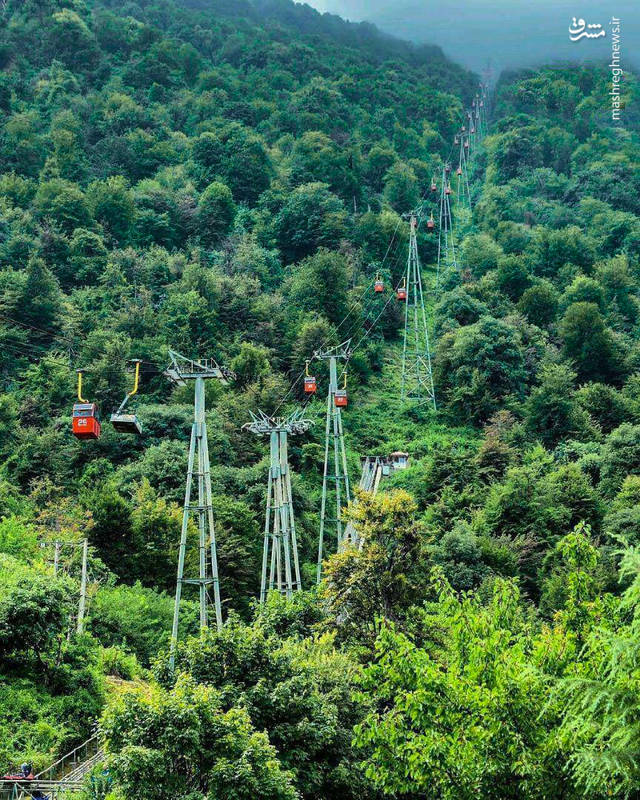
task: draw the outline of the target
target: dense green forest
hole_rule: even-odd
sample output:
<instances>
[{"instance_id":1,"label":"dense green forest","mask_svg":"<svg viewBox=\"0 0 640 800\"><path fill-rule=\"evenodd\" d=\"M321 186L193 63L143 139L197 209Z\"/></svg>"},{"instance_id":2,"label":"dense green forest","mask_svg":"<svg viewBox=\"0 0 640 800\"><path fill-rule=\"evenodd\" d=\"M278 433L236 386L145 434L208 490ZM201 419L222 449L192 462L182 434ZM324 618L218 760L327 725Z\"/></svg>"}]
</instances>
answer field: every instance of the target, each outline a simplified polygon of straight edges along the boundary
<instances>
[{"instance_id":1,"label":"dense green forest","mask_svg":"<svg viewBox=\"0 0 640 800\"><path fill-rule=\"evenodd\" d=\"M436 47L417 47L283 0L3 0L0 11L0 772L30 760L37 771L99 729L110 777L89 786L86 797L251 800L590 798L637 797L640 792L638 668L640 637L640 154L637 80L626 75L623 126L610 127L608 74L593 67L504 74L492 91L490 129L471 159L472 215L455 212L458 266L436 284L437 237L421 226L418 236L431 327L437 412L400 401L401 307L368 291L379 272L389 291L402 280L409 230L402 214L417 207L430 214L429 183L441 171L480 79L447 60ZM314 585L324 446L325 367L315 364L320 391L304 411L317 424L289 445L304 592L258 605L268 443L242 429L251 411L289 409L304 401L296 378L315 349L350 338L357 345L348 367L349 406L343 416L351 482L357 483L361 455L407 451L411 462L350 510L363 544L328 556L323 583ZM236 373L229 385L207 384L207 412L224 628L199 634L195 595L186 594L175 671L168 653L194 387L175 387L163 376L170 348L190 357L213 357ZM99 441L77 441L70 432L77 368L85 368L84 395L101 406L104 422ZM142 359L140 393L132 404L143 425L142 437L124 437L105 421L131 387L129 359ZM77 543L89 539L89 590L85 631L76 632L81 548L66 545L53 575L53 542Z\"/></svg>"}]
</instances>

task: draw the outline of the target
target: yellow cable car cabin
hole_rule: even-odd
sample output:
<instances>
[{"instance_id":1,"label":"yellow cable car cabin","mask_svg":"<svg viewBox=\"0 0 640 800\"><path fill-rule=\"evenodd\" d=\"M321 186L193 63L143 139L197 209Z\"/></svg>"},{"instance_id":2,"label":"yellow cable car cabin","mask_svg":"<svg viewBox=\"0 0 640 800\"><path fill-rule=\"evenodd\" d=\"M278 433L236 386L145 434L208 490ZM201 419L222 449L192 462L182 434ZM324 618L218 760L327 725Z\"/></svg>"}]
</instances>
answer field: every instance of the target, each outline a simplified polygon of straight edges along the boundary
<instances>
[{"instance_id":1,"label":"yellow cable car cabin","mask_svg":"<svg viewBox=\"0 0 640 800\"><path fill-rule=\"evenodd\" d=\"M304 386L304 390L305 394L310 395L315 394L317 390L317 384L316 377L309 375L309 361L306 361L305 369Z\"/></svg>"},{"instance_id":2,"label":"yellow cable car cabin","mask_svg":"<svg viewBox=\"0 0 640 800\"><path fill-rule=\"evenodd\" d=\"M137 394L139 385L140 360L136 359L133 363L135 364L134 383L133 389L125 397L122 403L115 413L111 414L110 420L115 430L119 432L140 435L142 432L142 427L136 415L124 412L124 408L131 397Z\"/></svg>"}]
</instances>

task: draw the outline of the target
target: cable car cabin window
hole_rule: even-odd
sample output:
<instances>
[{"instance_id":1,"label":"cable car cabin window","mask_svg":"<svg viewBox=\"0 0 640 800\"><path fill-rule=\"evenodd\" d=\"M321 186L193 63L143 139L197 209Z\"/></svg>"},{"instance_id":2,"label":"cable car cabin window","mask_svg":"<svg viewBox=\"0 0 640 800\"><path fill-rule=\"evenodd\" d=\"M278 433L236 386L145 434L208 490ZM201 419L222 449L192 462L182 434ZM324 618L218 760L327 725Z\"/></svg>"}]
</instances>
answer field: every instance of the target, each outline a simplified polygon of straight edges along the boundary
<instances>
[{"instance_id":1,"label":"cable car cabin window","mask_svg":"<svg viewBox=\"0 0 640 800\"><path fill-rule=\"evenodd\" d=\"M97 404L89 403L84 404L75 404L73 407L73 417L93 417L99 420L100 416L99 410Z\"/></svg>"}]
</instances>

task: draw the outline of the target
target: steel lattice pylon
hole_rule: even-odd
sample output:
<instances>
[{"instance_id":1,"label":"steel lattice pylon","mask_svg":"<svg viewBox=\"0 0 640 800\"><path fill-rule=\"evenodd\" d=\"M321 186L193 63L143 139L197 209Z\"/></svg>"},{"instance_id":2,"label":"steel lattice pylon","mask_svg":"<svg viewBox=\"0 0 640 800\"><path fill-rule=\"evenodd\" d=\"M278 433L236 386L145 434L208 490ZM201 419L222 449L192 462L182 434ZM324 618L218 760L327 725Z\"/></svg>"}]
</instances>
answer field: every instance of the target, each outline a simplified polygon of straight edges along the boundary
<instances>
[{"instance_id":1,"label":"steel lattice pylon","mask_svg":"<svg viewBox=\"0 0 640 800\"><path fill-rule=\"evenodd\" d=\"M436 277L436 287L439 287L442 277L452 268L457 269L457 264L453 226L453 218L451 210L451 189L449 179L450 165L443 166L442 175L439 218L437 270Z\"/></svg>"},{"instance_id":2,"label":"steel lattice pylon","mask_svg":"<svg viewBox=\"0 0 640 800\"><path fill-rule=\"evenodd\" d=\"M417 214L413 211L409 216L410 230L409 249L405 279L406 291L402 368L401 398L427 402L436 410L436 403L433 379L430 346L422 283L422 279L417 246Z\"/></svg>"},{"instance_id":3,"label":"steel lattice pylon","mask_svg":"<svg viewBox=\"0 0 640 800\"><path fill-rule=\"evenodd\" d=\"M208 627L208 588L212 586L217 630L222 628L222 617L216 543L213 515L210 466L205 409L205 380L215 379L225 382L234 376L232 372L220 366L212 359L194 360L188 359L173 351L169 351L171 362L164 375L179 386L193 380L195 386L194 397L194 419L191 431L180 543L171 642L170 666L174 667L179 624L180 606L183 585L195 585L199 587L200 621L201 631ZM185 578L184 573L188 538L189 520L193 514L196 518L198 530L198 550L199 562L198 577ZM197 485L197 502L192 502L194 478Z\"/></svg>"},{"instance_id":4,"label":"steel lattice pylon","mask_svg":"<svg viewBox=\"0 0 640 800\"><path fill-rule=\"evenodd\" d=\"M351 499L341 412L341 408L336 405L335 399L338 388L338 377L337 364L338 358L347 362L351 354L350 339L335 347L316 351L313 358L329 361L329 380L325 432L325 447L317 568L317 582L321 580L324 551L324 541L327 524L335 524L336 544L338 550L343 542L344 533L342 515L342 506L348 504ZM335 484L335 518L328 515L328 492L330 480ZM330 451L333 450L333 473L329 472L331 459Z\"/></svg>"},{"instance_id":5,"label":"steel lattice pylon","mask_svg":"<svg viewBox=\"0 0 640 800\"><path fill-rule=\"evenodd\" d=\"M257 415L251 413L252 420L243 427L258 435L270 436L270 463L268 479L260 594L260 602L265 603L268 591L275 589L290 598L294 591L301 590L301 581L288 457L288 436L305 433L313 422L302 417L302 411L298 410L286 418L269 417L259 410Z\"/></svg>"}]
</instances>

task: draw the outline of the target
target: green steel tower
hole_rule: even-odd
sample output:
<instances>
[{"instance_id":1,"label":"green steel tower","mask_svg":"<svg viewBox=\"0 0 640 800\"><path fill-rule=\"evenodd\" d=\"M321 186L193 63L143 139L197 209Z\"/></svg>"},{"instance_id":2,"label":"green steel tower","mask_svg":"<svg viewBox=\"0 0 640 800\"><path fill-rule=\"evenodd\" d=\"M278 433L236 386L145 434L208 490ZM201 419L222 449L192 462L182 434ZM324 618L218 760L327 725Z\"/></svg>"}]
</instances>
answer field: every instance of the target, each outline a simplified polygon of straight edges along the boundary
<instances>
[{"instance_id":1,"label":"green steel tower","mask_svg":"<svg viewBox=\"0 0 640 800\"><path fill-rule=\"evenodd\" d=\"M265 602L268 591L275 589L289 597L301 588L301 581L288 455L288 436L304 434L313 422L303 418L303 410L297 410L286 418L270 417L259 411L257 415L250 412L252 420L244 428L258 435L268 436L270 441L270 464L268 476L262 564L260 592L260 604Z\"/></svg>"},{"instance_id":2,"label":"green steel tower","mask_svg":"<svg viewBox=\"0 0 640 800\"><path fill-rule=\"evenodd\" d=\"M177 385L184 385L191 380L194 384L194 419L191 431L180 543L171 642L170 664L173 669L179 628L180 604L183 586L194 585L199 588L200 624L201 631L208 627L208 605L210 601L209 589L212 588L217 630L222 628L222 617L214 521L213 516L210 465L205 414L205 381L215 379L225 382L234 375L212 359L190 360L173 351L169 351L171 362L163 374ZM185 564L187 553L189 520L193 516L197 524L198 534L198 577L185 577ZM197 489L197 499L192 497L195 482Z\"/></svg>"},{"instance_id":3,"label":"green steel tower","mask_svg":"<svg viewBox=\"0 0 640 800\"><path fill-rule=\"evenodd\" d=\"M325 541L326 526L335 526L336 541L337 549L341 546L344 536L344 526L342 516L342 506L348 504L351 500L341 410L346 404L346 363L351 356L350 339L335 347L314 351L314 358L329 361L329 384L327 402L325 433L325 445L317 570L317 582L321 580ZM345 380L343 388L338 388L338 360L345 361L345 368L342 373ZM331 482L333 486L333 504L328 496Z\"/></svg>"},{"instance_id":4,"label":"green steel tower","mask_svg":"<svg viewBox=\"0 0 640 800\"><path fill-rule=\"evenodd\" d=\"M417 212L412 212L408 215L410 227L409 249L406 272L404 282L406 289L402 365L401 400L410 400L430 404L436 411L436 403L433 379L430 346L423 291L421 271L417 247Z\"/></svg>"}]
</instances>

